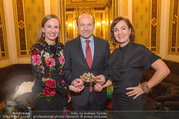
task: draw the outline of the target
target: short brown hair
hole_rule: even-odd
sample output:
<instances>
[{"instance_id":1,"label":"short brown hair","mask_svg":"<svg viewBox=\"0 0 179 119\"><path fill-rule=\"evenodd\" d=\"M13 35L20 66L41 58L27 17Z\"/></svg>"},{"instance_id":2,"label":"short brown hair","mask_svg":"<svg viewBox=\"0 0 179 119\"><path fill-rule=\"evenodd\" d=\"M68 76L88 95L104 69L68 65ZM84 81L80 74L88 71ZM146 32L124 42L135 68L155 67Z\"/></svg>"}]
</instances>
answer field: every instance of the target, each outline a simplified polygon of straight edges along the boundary
<instances>
[{"instance_id":1,"label":"short brown hair","mask_svg":"<svg viewBox=\"0 0 179 119\"><path fill-rule=\"evenodd\" d=\"M135 38L135 31L129 19L121 16L116 18L115 18L112 23L111 26L110 33L111 39L113 44L117 44L115 43L117 42L114 35L114 28L118 22L122 21L121 20L125 21L125 22L127 25L130 30L131 28L131 32L129 38L131 42L133 42Z\"/></svg>"}]
</instances>

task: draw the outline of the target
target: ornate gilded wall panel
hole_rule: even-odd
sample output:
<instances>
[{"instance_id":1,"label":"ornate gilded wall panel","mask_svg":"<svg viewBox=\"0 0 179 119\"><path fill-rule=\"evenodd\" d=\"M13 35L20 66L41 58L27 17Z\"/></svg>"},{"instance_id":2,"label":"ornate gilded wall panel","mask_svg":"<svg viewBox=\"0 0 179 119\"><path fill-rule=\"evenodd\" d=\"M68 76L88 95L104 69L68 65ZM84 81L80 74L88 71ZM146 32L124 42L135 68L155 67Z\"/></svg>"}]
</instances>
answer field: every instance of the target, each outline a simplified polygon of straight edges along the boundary
<instances>
[{"instance_id":1,"label":"ornate gilded wall panel","mask_svg":"<svg viewBox=\"0 0 179 119\"><path fill-rule=\"evenodd\" d=\"M159 0L133 0L133 25L136 32L136 37L135 42L138 43L145 45L148 49L155 53L157 53L159 52L160 28L160 11L161 1Z\"/></svg>"},{"instance_id":2,"label":"ornate gilded wall panel","mask_svg":"<svg viewBox=\"0 0 179 119\"><path fill-rule=\"evenodd\" d=\"M103 13L95 13L95 26L96 36L102 38L103 38L103 25L105 25L101 22L105 21L103 19Z\"/></svg>"},{"instance_id":3,"label":"ornate gilded wall panel","mask_svg":"<svg viewBox=\"0 0 179 119\"><path fill-rule=\"evenodd\" d=\"M169 54L175 55L179 55L179 32L178 34L179 30L179 26L178 22L179 22L178 16L179 12L179 4L178 0L170 0L170 11L169 26L169 50L168 48Z\"/></svg>"},{"instance_id":4,"label":"ornate gilded wall panel","mask_svg":"<svg viewBox=\"0 0 179 119\"><path fill-rule=\"evenodd\" d=\"M74 19L73 18L73 14L66 14L66 22L67 20L66 24L66 28L67 40L72 40L73 39L73 35L74 31L73 33L73 28L75 25L73 21Z\"/></svg>"},{"instance_id":5,"label":"ornate gilded wall panel","mask_svg":"<svg viewBox=\"0 0 179 119\"><path fill-rule=\"evenodd\" d=\"M0 0L0 60L4 60L8 59L7 41L6 34L5 21L4 17L5 19L3 5L3 0Z\"/></svg>"},{"instance_id":6,"label":"ornate gilded wall panel","mask_svg":"<svg viewBox=\"0 0 179 119\"><path fill-rule=\"evenodd\" d=\"M18 57L25 57L29 56L29 51L31 46L35 43L37 35L38 35L39 30L41 21L44 15L44 4L43 0L13 0L14 10L15 27L16 31L17 49L17 53Z\"/></svg>"}]
</instances>

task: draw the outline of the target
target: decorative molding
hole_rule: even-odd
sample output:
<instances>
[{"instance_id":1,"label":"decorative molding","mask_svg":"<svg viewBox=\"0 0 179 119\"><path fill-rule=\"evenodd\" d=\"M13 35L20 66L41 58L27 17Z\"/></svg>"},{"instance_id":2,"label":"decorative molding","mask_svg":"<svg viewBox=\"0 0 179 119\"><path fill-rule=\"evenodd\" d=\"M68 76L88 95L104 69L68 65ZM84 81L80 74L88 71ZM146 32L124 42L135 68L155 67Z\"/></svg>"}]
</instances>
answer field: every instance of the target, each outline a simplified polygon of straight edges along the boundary
<instances>
[{"instance_id":1,"label":"decorative molding","mask_svg":"<svg viewBox=\"0 0 179 119\"><path fill-rule=\"evenodd\" d=\"M160 40L160 21L161 11L160 13L161 0L143 0L137 1L139 0L133 0L133 11L132 9L133 15L132 14L133 18L132 17L133 23L132 21L135 30L136 32L136 37L135 42L138 43L145 45L148 49L155 53L159 53L160 45L159 46Z\"/></svg>"},{"instance_id":2,"label":"decorative molding","mask_svg":"<svg viewBox=\"0 0 179 119\"><path fill-rule=\"evenodd\" d=\"M113 0L66 0L67 6L66 5L67 9L74 8L87 7L91 6L89 7L100 8L105 8L108 3L112 1Z\"/></svg>"},{"instance_id":3,"label":"decorative molding","mask_svg":"<svg viewBox=\"0 0 179 119\"><path fill-rule=\"evenodd\" d=\"M5 19L3 18L5 18L4 14L3 1L4 0L0 0L0 61L9 59L8 52L7 48L8 50L7 44L6 29Z\"/></svg>"},{"instance_id":4,"label":"decorative molding","mask_svg":"<svg viewBox=\"0 0 179 119\"><path fill-rule=\"evenodd\" d=\"M41 0L36 1L36 0L29 1L23 0L13 0L14 16L16 41L17 51L17 57L22 58L29 57L29 54L30 48L36 41L37 35L39 31L40 25L40 23L44 15L44 4L43 0L39 1Z\"/></svg>"},{"instance_id":5,"label":"decorative molding","mask_svg":"<svg viewBox=\"0 0 179 119\"><path fill-rule=\"evenodd\" d=\"M169 40L168 38L169 43L167 44L169 44L168 49L169 47L168 52L169 54L174 55L178 55L179 57L179 33L178 35L179 27L178 23L179 21L178 17L179 11L179 4L178 0L171 0L170 3L170 11L169 26Z\"/></svg>"}]
</instances>

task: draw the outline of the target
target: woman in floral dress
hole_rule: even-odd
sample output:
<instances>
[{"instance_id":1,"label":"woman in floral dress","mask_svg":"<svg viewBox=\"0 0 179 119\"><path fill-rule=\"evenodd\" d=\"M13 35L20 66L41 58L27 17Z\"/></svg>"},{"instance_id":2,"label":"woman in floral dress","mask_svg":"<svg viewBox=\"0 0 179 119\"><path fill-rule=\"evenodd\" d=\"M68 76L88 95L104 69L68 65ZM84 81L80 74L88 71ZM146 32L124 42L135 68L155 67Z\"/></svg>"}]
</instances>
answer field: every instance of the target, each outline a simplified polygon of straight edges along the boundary
<instances>
[{"instance_id":1,"label":"woman in floral dress","mask_svg":"<svg viewBox=\"0 0 179 119\"><path fill-rule=\"evenodd\" d=\"M63 50L64 46L62 43L58 43L58 41L60 33L60 26L58 17L55 15L51 14L44 17L41 23L41 25L38 38L37 39L37 43L32 46L30 52L32 68L32 71L35 76L35 80L34 84L32 88L32 92L35 106L34 110L64 110L66 107L68 102L67 101L67 95L69 92L69 90L76 92L80 92L83 88L79 89L71 85L67 85L63 79L62 74L62 69L64 65L65 61L63 54Z\"/></svg>"}]
</instances>

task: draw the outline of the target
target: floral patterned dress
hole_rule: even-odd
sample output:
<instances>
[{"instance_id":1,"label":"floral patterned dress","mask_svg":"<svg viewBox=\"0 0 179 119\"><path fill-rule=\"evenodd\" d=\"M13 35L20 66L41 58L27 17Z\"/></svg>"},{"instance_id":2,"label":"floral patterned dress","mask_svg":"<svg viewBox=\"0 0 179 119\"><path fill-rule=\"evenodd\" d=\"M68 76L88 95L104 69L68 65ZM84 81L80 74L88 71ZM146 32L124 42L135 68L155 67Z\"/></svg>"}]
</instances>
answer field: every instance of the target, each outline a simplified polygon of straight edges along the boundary
<instances>
[{"instance_id":1,"label":"floral patterned dress","mask_svg":"<svg viewBox=\"0 0 179 119\"><path fill-rule=\"evenodd\" d=\"M34 84L32 88L32 92L35 106L34 110L63 110L66 108L67 104L67 94L69 90L68 86L64 81L62 75L62 69L64 65L65 61L64 59L63 52L64 45L60 43L55 42L57 43L54 45L49 45L46 42L42 43L37 43L32 46L30 52L32 68L32 71L35 76L35 80ZM48 80L44 80L44 78L48 78Z\"/></svg>"}]
</instances>

